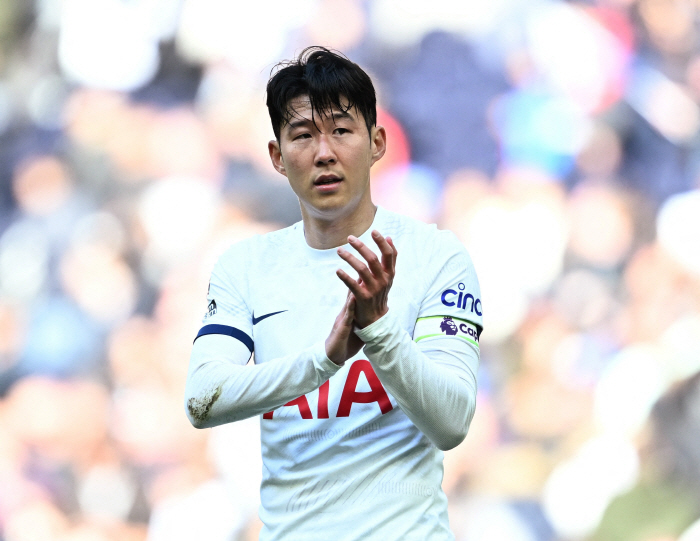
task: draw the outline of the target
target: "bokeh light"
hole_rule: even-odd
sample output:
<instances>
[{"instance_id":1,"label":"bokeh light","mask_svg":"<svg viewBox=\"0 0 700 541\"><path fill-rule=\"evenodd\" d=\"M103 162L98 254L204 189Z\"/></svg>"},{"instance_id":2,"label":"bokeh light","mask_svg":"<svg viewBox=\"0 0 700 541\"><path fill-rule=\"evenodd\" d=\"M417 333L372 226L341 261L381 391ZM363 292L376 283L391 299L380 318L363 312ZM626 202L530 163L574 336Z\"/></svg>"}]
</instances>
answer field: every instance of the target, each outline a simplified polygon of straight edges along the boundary
<instances>
[{"instance_id":1,"label":"bokeh light","mask_svg":"<svg viewBox=\"0 0 700 541\"><path fill-rule=\"evenodd\" d=\"M11 541L152 541L202 538L243 541L257 540L261 464L258 419L197 431L186 420L182 400L191 343L205 313L207 280L215 261L232 243L290 225L300 218L299 206L286 180L271 167L266 143L274 138L265 104L265 84L275 64L314 44L338 48L367 70L378 89L378 122L387 129L388 152L372 169L372 197L382 206L453 231L469 250L481 283L484 317L477 411L466 441L446 454L443 486L448 496L451 527L458 541L694 541L700 538L700 168L700 3L669 0L520 1L326 0L235 2L224 0L41 0L0 3L0 524L0 539Z\"/></svg>"}]
</instances>

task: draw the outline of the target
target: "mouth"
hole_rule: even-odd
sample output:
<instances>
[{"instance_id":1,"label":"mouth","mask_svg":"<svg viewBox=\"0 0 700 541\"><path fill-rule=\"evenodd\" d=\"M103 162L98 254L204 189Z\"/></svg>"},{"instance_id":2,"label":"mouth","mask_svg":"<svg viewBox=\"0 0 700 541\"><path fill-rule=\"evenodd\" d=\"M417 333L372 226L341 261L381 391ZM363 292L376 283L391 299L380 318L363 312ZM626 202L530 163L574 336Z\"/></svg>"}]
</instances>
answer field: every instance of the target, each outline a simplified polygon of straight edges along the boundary
<instances>
[{"instance_id":1,"label":"mouth","mask_svg":"<svg viewBox=\"0 0 700 541\"><path fill-rule=\"evenodd\" d=\"M314 188L318 193L327 194L331 194L336 193L340 188L343 179L337 175L331 174L327 174L317 177L314 181Z\"/></svg>"},{"instance_id":2,"label":"mouth","mask_svg":"<svg viewBox=\"0 0 700 541\"><path fill-rule=\"evenodd\" d=\"M335 175L321 175L314 180L314 186L327 186L337 184L341 182L343 179Z\"/></svg>"}]
</instances>

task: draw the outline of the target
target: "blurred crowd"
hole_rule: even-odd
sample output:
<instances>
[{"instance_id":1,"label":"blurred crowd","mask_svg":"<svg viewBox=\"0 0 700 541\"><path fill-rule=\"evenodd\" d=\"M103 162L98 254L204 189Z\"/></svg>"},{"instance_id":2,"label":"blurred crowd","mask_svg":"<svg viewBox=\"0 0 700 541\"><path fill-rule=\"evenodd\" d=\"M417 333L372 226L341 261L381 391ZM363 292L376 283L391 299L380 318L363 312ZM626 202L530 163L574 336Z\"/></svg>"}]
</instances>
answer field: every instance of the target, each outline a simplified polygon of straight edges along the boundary
<instances>
[{"instance_id":1,"label":"blurred crowd","mask_svg":"<svg viewBox=\"0 0 700 541\"><path fill-rule=\"evenodd\" d=\"M310 0L250 2L223 0L0 0L0 541L248 541L257 538L261 466L258 419L197 432L184 417L183 389L191 344L205 311L208 276L216 258L233 242L299 221L298 201L269 163L266 144L273 136L264 104L264 87L273 65L314 43L337 48L369 71L379 91L379 122L388 129L389 151L371 172L375 203L457 232L471 253L481 282L485 318L477 411L466 442L445 455L444 487L449 496L451 525L458 541L698 541L700 537L700 5L692 0L430 0Z\"/></svg>"}]
</instances>

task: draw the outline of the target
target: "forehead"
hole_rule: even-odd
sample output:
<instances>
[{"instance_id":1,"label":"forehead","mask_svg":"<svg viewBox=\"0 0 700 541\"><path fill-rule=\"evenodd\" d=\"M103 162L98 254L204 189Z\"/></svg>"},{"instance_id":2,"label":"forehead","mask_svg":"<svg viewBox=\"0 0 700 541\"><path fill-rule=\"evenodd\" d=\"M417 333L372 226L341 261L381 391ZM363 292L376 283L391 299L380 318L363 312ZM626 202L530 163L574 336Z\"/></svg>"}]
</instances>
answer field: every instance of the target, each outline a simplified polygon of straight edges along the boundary
<instances>
[{"instance_id":1,"label":"forehead","mask_svg":"<svg viewBox=\"0 0 700 541\"><path fill-rule=\"evenodd\" d=\"M334 106L330 109L314 110L308 96L302 95L291 100L288 104L287 109L288 117L283 127L295 123L295 120L318 121L322 122L329 121L334 122L337 116L345 118L349 117L354 120L358 119L360 115L355 106L347 109L348 100L341 96L340 101L342 109Z\"/></svg>"}]
</instances>

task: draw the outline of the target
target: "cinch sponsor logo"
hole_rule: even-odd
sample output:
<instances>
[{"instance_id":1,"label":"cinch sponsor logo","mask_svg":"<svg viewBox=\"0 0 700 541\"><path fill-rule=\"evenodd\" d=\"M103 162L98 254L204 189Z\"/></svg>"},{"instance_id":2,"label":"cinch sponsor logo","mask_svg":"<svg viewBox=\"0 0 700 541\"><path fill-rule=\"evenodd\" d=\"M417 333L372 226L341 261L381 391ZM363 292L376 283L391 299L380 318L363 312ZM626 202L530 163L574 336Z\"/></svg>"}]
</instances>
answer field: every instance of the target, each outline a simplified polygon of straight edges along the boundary
<instances>
[{"instance_id":1,"label":"cinch sponsor logo","mask_svg":"<svg viewBox=\"0 0 700 541\"><path fill-rule=\"evenodd\" d=\"M459 283L458 286L459 291L448 289L444 291L441 296L441 300L444 305L449 307L456 306L461 309L475 313L480 316L482 316L481 305L481 300L468 293L464 294L465 287L463 283Z\"/></svg>"},{"instance_id":2,"label":"cinch sponsor logo","mask_svg":"<svg viewBox=\"0 0 700 541\"><path fill-rule=\"evenodd\" d=\"M479 341L478 333L473 326L463 323L458 324L449 316L444 316L440 326L442 332L448 335L457 335L459 331L467 335L477 342Z\"/></svg>"}]
</instances>

